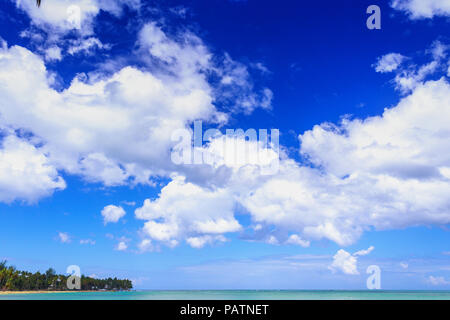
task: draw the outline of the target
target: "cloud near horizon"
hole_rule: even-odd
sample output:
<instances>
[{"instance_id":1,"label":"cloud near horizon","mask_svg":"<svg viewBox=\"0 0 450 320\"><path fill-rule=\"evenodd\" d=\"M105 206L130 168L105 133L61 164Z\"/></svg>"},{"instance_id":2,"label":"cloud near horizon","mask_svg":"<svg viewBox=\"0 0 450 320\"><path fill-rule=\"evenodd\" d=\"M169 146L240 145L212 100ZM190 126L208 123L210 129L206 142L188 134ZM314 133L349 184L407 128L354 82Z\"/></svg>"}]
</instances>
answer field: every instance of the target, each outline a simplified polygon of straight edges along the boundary
<instances>
[{"instance_id":1,"label":"cloud near horizon","mask_svg":"<svg viewBox=\"0 0 450 320\"><path fill-rule=\"evenodd\" d=\"M333 263L328 267L333 273L340 271L345 274L352 275L358 275L360 274L357 267L358 257L367 255L374 250L373 245L366 250L361 250L351 254L341 248L333 257Z\"/></svg>"}]
</instances>

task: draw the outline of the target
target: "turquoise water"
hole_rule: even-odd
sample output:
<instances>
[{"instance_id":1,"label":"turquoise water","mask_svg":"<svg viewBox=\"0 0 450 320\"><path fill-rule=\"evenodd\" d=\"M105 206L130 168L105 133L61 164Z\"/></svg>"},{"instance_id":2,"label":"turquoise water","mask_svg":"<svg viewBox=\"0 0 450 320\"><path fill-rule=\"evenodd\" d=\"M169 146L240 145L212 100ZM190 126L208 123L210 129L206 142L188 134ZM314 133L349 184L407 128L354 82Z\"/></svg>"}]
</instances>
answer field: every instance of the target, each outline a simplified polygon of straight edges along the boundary
<instances>
[{"instance_id":1,"label":"turquoise water","mask_svg":"<svg viewBox=\"0 0 450 320\"><path fill-rule=\"evenodd\" d=\"M0 300L450 300L450 291L255 291L243 290L241 291L142 291L120 292L75 292L59 293L25 294L0 295Z\"/></svg>"}]
</instances>

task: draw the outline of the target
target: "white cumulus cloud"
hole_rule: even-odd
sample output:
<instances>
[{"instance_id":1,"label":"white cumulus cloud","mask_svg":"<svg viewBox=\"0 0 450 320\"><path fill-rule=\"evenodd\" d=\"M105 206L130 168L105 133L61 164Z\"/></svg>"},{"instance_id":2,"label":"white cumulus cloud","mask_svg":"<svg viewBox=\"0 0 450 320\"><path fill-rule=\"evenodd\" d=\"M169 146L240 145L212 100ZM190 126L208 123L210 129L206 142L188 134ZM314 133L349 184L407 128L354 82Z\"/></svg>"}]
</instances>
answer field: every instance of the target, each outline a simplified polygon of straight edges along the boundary
<instances>
[{"instance_id":1,"label":"white cumulus cloud","mask_svg":"<svg viewBox=\"0 0 450 320\"><path fill-rule=\"evenodd\" d=\"M51 46L45 50L45 60L48 61L61 61L62 59L61 49L57 46Z\"/></svg>"},{"instance_id":2,"label":"white cumulus cloud","mask_svg":"<svg viewBox=\"0 0 450 320\"><path fill-rule=\"evenodd\" d=\"M140 6L140 0L128 0L124 1L114 0L49 0L43 1L39 9L36 5L35 1L11 0L15 3L17 7L24 11L28 15L35 26L54 32L63 33L76 29L80 29L81 34L89 34L93 32L93 22L95 18L101 10L105 11L117 16L121 15L123 6L128 6L129 8L138 9Z\"/></svg>"},{"instance_id":3,"label":"white cumulus cloud","mask_svg":"<svg viewBox=\"0 0 450 320\"><path fill-rule=\"evenodd\" d=\"M186 241L191 247L196 248L202 248L207 244L213 244L219 242L226 242L226 238L224 236L220 235L215 236L207 235L203 235L205 236L187 238Z\"/></svg>"},{"instance_id":4,"label":"white cumulus cloud","mask_svg":"<svg viewBox=\"0 0 450 320\"><path fill-rule=\"evenodd\" d=\"M187 183L181 178L176 178L162 189L158 199L154 200L147 199L142 207L136 209L135 214L138 219L146 220L142 230L146 236L154 240L162 242L170 246L176 245L182 240L186 240L189 245L197 248L202 247L206 244L218 241L224 242L222 235L231 232L235 232L241 230L241 226L234 216L234 208L235 204L230 194L224 189L210 190L195 185L191 183Z\"/></svg>"},{"instance_id":5,"label":"white cumulus cloud","mask_svg":"<svg viewBox=\"0 0 450 320\"><path fill-rule=\"evenodd\" d=\"M362 250L355 253L351 254L341 248L333 257L333 261L329 268L333 272L341 271L345 274L354 275L360 274L357 268L358 257L366 255L373 251L374 247L372 246L366 250Z\"/></svg>"},{"instance_id":6,"label":"white cumulus cloud","mask_svg":"<svg viewBox=\"0 0 450 320\"><path fill-rule=\"evenodd\" d=\"M286 244L298 245L304 247L309 247L310 245L310 241L309 241L302 239L298 235L294 234L290 236L289 235L288 241L287 239Z\"/></svg>"},{"instance_id":7,"label":"white cumulus cloud","mask_svg":"<svg viewBox=\"0 0 450 320\"><path fill-rule=\"evenodd\" d=\"M66 183L49 160L47 156L43 150L28 141L11 134L0 139L0 201L9 203L15 200L23 200L27 202L35 202L43 197L50 196L56 191L65 189Z\"/></svg>"},{"instance_id":8,"label":"white cumulus cloud","mask_svg":"<svg viewBox=\"0 0 450 320\"><path fill-rule=\"evenodd\" d=\"M402 55L397 53L390 53L379 58L377 62L374 66L376 71L382 73L392 72L393 71L397 69L404 60L406 58Z\"/></svg>"},{"instance_id":9,"label":"white cumulus cloud","mask_svg":"<svg viewBox=\"0 0 450 320\"><path fill-rule=\"evenodd\" d=\"M125 210L121 207L116 206L112 205L107 205L101 212L102 217L103 215L104 223L105 225L109 223L117 223L120 219L126 215L126 214Z\"/></svg>"},{"instance_id":10,"label":"white cumulus cloud","mask_svg":"<svg viewBox=\"0 0 450 320\"><path fill-rule=\"evenodd\" d=\"M385 110L382 115L363 119L344 119L340 125L325 123L317 126L301 135L301 154L313 166L304 166L292 159L282 158L278 172L274 175L264 176L251 165L234 166L226 175L219 188L211 189L181 180L171 182L156 200L147 200L142 209L145 215L136 210L136 215L147 220L144 229L153 239L164 241L177 241L194 236L190 232L209 233L212 228L200 230L198 219L209 219L211 209L203 208L209 203L198 199L220 197L212 203L223 203L212 221L220 221L220 216L224 218L223 224L208 222L217 227L221 225L228 226L234 218L234 208L238 206L248 212L254 225L258 225L258 238L274 244L300 242L305 246L312 240L328 239L343 246L355 243L365 230L388 230L423 225L444 225L450 223L450 199L446 196L450 191L450 155L443 150L450 150L448 124L450 120L450 86L445 78L434 81L430 80L417 86L412 94L403 98L397 106ZM223 233L237 231L232 228L224 229ZM264 230L277 230L273 235ZM186 199L182 205L178 199ZM203 212L201 218L195 212ZM189 208L189 212L179 208ZM355 256L364 255L364 251Z\"/></svg>"},{"instance_id":11,"label":"white cumulus cloud","mask_svg":"<svg viewBox=\"0 0 450 320\"><path fill-rule=\"evenodd\" d=\"M435 41L428 50L425 51L426 55L431 57L430 61L422 65L416 65L413 61L398 53L393 53L387 54L379 58L376 64L373 65L376 71L382 73L395 72L395 77L393 81L397 90L404 94L410 93L418 86L428 79L432 78L435 74L445 74L450 63L447 58L447 53L449 46L439 41Z\"/></svg>"},{"instance_id":12,"label":"white cumulus cloud","mask_svg":"<svg viewBox=\"0 0 450 320\"><path fill-rule=\"evenodd\" d=\"M269 229L277 230L275 235L262 234L259 239L276 244L293 242L289 235L295 234L304 241L327 239L343 246L355 243L365 230L380 230L395 229L423 225L444 225L450 223L450 199L446 196L450 191L450 155L444 150L450 150L448 124L450 120L450 85L445 78L418 83L412 93L401 100L398 105L385 110L382 115L361 119L345 119L338 125L323 123L299 136L302 157L312 165L305 166L291 159L282 157L278 173L264 177L251 165L234 165L216 191L180 181L171 182L156 200L149 201L143 206L150 209L144 229L155 239L164 241L184 239L191 236L182 226L197 226L198 215L184 213L179 208L177 199L185 199L190 212L203 212L205 217L209 217L209 210L202 209L206 202L193 200L218 194L222 195L217 203L224 201L228 206L218 206L229 210L219 212L215 220L220 220L219 215L224 215L226 221L232 221L234 206L242 207L250 216L253 224L261 226L255 232L260 234ZM190 189L195 190L195 197L179 192ZM172 193L180 196L169 202ZM170 221L183 221L182 225ZM163 222L157 218L165 218ZM190 227L198 232L198 228Z\"/></svg>"},{"instance_id":13,"label":"white cumulus cloud","mask_svg":"<svg viewBox=\"0 0 450 320\"><path fill-rule=\"evenodd\" d=\"M432 18L435 16L450 16L450 0L393 0L390 5L395 9L400 10L405 12L413 19L417 19Z\"/></svg>"},{"instance_id":14,"label":"white cumulus cloud","mask_svg":"<svg viewBox=\"0 0 450 320\"><path fill-rule=\"evenodd\" d=\"M215 58L200 38L189 32L182 33L174 39L166 34L161 28L152 23L144 26L139 37L139 56L153 70L124 67L109 75L94 71L89 75L82 74L75 76L69 87L59 92L52 88L54 77L47 69L45 63L40 56L20 46L8 47L5 42L0 50L0 91L2 116L0 120L0 126L20 128L33 134L42 151L56 170L63 170L69 174L82 176L85 180L111 186L131 184L153 184L151 177L162 176L169 177L171 173L179 170L190 171L176 166L170 161L170 151L174 144L171 138L172 133L179 129L189 128L194 120L223 124L227 121L229 115L216 109L214 104L218 99L218 95L226 95L237 109L247 112L256 108L257 104L241 103L241 95L252 96L251 87L243 85L251 80L247 74L240 80L239 87L246 87L245 93L232 89L216 88L208 82L208 75L214 73L220 77L233 72L233 68L215 64ZM244 68L239 65L234 68Z\"/></svg>"}]
</instances>

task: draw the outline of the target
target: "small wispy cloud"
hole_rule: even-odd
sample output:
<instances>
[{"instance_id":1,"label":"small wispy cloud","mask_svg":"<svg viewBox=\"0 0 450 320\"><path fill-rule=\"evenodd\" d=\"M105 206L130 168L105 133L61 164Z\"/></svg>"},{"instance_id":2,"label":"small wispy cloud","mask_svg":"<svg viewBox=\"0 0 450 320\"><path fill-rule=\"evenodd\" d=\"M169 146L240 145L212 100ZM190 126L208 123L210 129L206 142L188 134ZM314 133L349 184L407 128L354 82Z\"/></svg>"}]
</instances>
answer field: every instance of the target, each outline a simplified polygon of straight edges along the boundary
<instances>
[{"instance_id":1,"label":"small wispy cloud","mask_svg":"<svg viewBox=\"0 0 450 320\"><path fill-rule=\"evenodd\" d=\"M68 233L62 232L58 232L58 240L62 243L70 243L71 241L70 235Z\"/></svg>"},{"instance_id":2,"label":"small wispy cloud","mask_svg":"<svg viewBox=\"0 0 450 320\"><path fill-rule=\"evenodd\" d=\"M123 251L127 250L128 246L125 241L121 241L117 244L116 249L118 251Z\"/></svg>"},{"instance_id":3,"label":"small wispy cloud","mask_svg":"<svg viewBox=\"0 0 450 320\"><path fill-rule=\"evenodd\" d=\"M128 243L132 240L128 238L121 236L123 237L118 238L118 242L119 241L115 247L115 250L118 251L126 251L128 248Z\"/></svg>"},{"instance_id":4,"label":"small wispy cloud","mask_svg":"<svg viewBox=\"0 0 450 320\"><path fill-rule=\"evenodd\" d=\"M136 206L136 202L134 201L122 201L121 203L127 206L132 206L132 207Z\"/></svg>"},{"instance_id":5,"label":"small wispy cloud","mask_svg":"<svg viewBox=\"0 0 450 320\"><path fill-rule=\"evenodd\" d=\"M374 250L374 246L370 246L367 250L362 250L358 251L353 254L355 256L363 256L367 255L373 251Z\"/></svg>"},{"instance_id":6,"label":"small wispy cloud","mask_svg":"<svg viewBox=\"0 0 450 320\"><path fill-rule=\"evenodd\" d=\"M446 285L450 285L450 281L446 280L445 278L441 276L437 277L433 276L429 276L427 279L427 282L432 285L437 286Z\"/></svg>"},{"instance_id":7,"label":"small wispy cloud","mask_svg":"<svg viewBox=\"0 0 450 320\"><path fill-rule=\"evenodd\" d=\"M90 239L81 239L80 242L80 244L85 245L94 245L97 243L94 240Z\"/></svg>"}]
</instances>

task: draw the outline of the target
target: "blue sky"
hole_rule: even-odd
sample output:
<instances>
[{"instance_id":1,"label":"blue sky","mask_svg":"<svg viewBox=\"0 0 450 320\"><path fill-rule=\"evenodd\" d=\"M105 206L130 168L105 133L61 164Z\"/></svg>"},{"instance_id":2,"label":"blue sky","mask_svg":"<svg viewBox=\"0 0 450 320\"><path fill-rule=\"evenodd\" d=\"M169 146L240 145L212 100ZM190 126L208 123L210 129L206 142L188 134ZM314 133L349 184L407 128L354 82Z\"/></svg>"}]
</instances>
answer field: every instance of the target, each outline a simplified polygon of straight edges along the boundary
<instances>
[{"instance_id":1,"label":"blue sky","mask_svg":"<svg viewBox=\"0 0 450 320\"><path fill-rule=\"evenodd\" d=\"M450 200L450 134L450 84L449 7L446 1L416 0L380 1L318 1L306 4L299 1L240 1L222 0L200 1L68 1L44 0L40 9L33 2L8 0L0 5L0 225L0 257L23 269L44 271L51 266L63 273L68 265L79 265L84 274L100 277L114 276L131 278L138 289L365 289L368 265L381 266L383 289L450 289ZM209 165L178 165L171 162L172 133L179 129L191 129L195 120L202 120L204 128L235 129L279 129L281 150L267 145L264 150L279 157L279 170L271 175L261 174L262 163L219 162ZM381 8L382 30L368 30L366 8L374 3ZM205 152L220 152L221 136L202 147Z\"/></svg>"}]
</instances>

